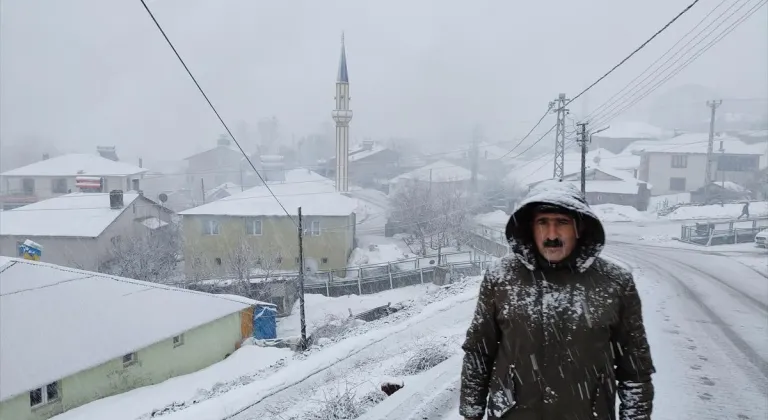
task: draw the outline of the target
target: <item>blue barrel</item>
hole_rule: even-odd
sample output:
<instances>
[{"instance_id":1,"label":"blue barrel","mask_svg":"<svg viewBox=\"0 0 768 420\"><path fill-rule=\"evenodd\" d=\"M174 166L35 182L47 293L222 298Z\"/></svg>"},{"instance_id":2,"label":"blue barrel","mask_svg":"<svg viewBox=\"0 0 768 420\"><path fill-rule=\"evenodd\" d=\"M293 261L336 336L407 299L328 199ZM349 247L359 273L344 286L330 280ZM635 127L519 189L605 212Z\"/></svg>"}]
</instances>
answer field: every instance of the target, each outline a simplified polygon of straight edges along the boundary
<instances>
[{"instance_id":1,"label":"blue barrel","mask_svg":"<svg viewBox=\"0 0 768 420\"><path fill-rule=\"evenodd\" d=\"M254 326L253 330L255 339L273 339L277 338L276 331L276 323L277 309L275 305L263 304L257 304L254 308Z\"/></svg>"}]
</instances>

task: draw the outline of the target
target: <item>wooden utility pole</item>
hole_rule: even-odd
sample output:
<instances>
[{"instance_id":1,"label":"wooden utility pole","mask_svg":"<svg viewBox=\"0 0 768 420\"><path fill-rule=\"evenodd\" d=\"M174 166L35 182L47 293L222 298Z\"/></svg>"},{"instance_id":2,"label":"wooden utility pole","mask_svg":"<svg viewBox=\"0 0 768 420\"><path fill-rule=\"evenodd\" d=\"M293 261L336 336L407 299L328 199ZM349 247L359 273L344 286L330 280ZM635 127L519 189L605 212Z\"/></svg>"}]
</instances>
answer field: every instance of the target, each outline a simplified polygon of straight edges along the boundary
<instances>
[{"instance_id":1,"label":"wooden utility pole","mask_svg":"<svg viewBox=\"0 0 768 420\"><path fill-rule=\"evenodd\" d=\"M300 314L300 320L301 340L299 346L300 350L305 350L307 344L306 329L305 306L304 279L304 264L303 241L303 224L301 206L298 209L298 235L299 257L299 292Z\"/></svg>"},{"instance_id":2,"label":"wooden utility pole","mask_svg":"<svg viewBox=\"0 0 768 420\"><path fill-rule=\"evenodd\" d=\"M705 198L704 202L708 205L709 197L710 185L712 181L712 170L713 152L714 130L716 110L722 103L722 100L713 100L711 101L707 101L707 107L711 108L710 126L707 151L707 156L705 178L704 188Z\"/></svg>"},{"instance_id":3,"label":"wooden utility pole","mask_svg":"<svg viewBox=\"0 0 768 420\"><path fill-rule=\"evenodd\" d=\"M578 125L580 129L579 132L579 137L576 141L580 144L581 150L581 165L580 180L581 192L584 197L586 197L585 187L586 169L586 159L588 138L587 135L587 128L586 130L587 123L580 123L576 125Z\"/></svg>"},{"instance_id":4,"label":"wooden utility pole","mask_svg":"<svg viewBox=\"0 0 768 420\"><path fill-rule=\"evenodd\" d=\"M205 179L201 178L201 185L202 201L204 205L205 203L205 191L204 180Z\"/></svg>"}]
</instances>

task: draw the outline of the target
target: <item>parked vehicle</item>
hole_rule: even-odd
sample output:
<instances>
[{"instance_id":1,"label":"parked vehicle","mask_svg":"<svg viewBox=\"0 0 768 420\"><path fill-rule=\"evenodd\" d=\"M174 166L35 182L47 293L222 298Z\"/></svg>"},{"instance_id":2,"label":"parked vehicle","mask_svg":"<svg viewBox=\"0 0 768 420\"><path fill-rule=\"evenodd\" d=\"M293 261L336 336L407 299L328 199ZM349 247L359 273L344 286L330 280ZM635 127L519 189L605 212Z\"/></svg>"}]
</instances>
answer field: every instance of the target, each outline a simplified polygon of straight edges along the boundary
<instances>
[{"instance_id":1,"label":"parked vehicle","mask_svg":"<svg viewBox=\"0 0 768 420\"><path fill-rule=\"evenodd\" d=\"M768 248L768 229L764 229L756 234L755 239L755 244L757 247L761 247Z\"/></svg>"}]
</instances>

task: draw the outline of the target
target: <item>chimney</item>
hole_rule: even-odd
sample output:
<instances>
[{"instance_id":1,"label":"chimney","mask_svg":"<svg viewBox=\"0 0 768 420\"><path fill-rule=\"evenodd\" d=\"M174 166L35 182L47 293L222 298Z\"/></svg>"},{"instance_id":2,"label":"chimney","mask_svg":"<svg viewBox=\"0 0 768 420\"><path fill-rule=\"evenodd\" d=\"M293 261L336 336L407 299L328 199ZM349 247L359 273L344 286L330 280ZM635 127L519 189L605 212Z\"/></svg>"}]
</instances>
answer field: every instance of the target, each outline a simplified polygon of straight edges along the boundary
<instances>
[{"instance_id":1,"label":"chimney","mask_svg":"<svg viewBox=\"0 0 768 420\"><path fill-rule=\"evenodd\" d=\"M50 157L49 153L43 153L42 156L42 160L48 160Z\"/></svg>"},{"instance_id":2,"label":"chimney","mask_svg":"<svg viewBox=\"0 0 768 420\"><path fill-rule=\"evenodd\" d=\"M97 153L102 157L114 161L120 161L116 153L116 146L97 146Z\"/></svg>"},{"instance_id":3,"label":"chimney","mask_svg":"<svg viewBox=\"0 0 768 420\"><path fill-rule=\"evenodd\" d=\"M365 140L364 142L363 140L362 146L363 150L365 150L369 151L373 149L374 142L370 140Z\"/></svg>"},{"instance_id":4,"label":"chimney","mask_svg":"<svg viewBox=\"0 0 768 420\"><path fill-rule=\"evenodd\" d=\"M121 209L124 207L123 192L122 190L113 190L109 192L110 206L111 209Z\"/></svg>"},{"instance_id":5,"label":"chimney","mask_svg":"<svg viewBox=\"0 0 768 420\"><path fill-rule=\"evenodd\" d=\"M225 134L223 134L218 138L217 142L217 146L230 146L231 142L230 138Z\"/></svg>"},{"instance_id":6,"label":"chimney","mask_svg":"<svg viewBox=\"0 0 768 420\"><path fill-rule=\"evenodd\" d=\"M138 164L140 168L143 168L143 159L141 158L138 159Z\"/></svg>"}]
</instances>

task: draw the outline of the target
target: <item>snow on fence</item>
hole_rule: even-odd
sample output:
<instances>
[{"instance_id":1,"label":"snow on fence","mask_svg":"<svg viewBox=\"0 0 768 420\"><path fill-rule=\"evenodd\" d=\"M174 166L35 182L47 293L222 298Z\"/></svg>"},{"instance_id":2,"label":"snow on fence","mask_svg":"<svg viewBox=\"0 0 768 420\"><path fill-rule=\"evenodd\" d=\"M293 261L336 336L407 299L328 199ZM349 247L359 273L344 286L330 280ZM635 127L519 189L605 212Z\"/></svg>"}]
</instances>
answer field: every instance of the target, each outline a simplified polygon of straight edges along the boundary
<instances>
[{"instance_id":1,"label":"snow on fence","mask_svg":"<svg viewBox=\"0 0 768 420\"><path fill-rule=\"evenodd\" d=\"M682 225L681 232L680 241L704 246L733 244L754 242L756 234L762 230L768 228L768 218L755 218L743 220L734 220L723 222L707 222Z\"/></svg>"}]
</instances>

